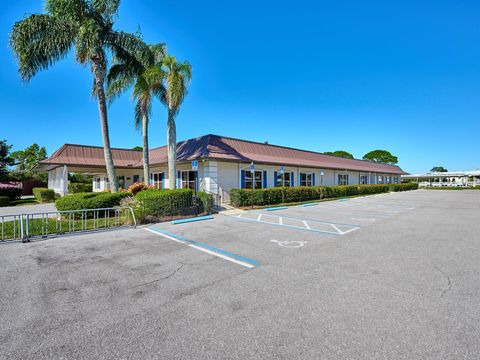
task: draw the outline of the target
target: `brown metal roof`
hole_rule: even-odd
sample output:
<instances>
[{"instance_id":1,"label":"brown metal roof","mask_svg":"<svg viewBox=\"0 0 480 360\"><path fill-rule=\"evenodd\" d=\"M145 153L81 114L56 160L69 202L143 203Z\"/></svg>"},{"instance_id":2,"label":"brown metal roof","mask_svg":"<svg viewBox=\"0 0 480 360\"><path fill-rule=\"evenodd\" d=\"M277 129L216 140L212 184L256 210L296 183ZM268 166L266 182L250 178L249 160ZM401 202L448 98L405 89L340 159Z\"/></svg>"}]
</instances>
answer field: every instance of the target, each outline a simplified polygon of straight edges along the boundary
<instances>
[{"instance_id":1,"label":"brown metal roof","mask_svg":"<svg viewBox=\"0 0 480 360\"><path fill-rule=\"evenodd\" d=\"M104 151L102 147L69 144L65 144L59 149L49 158L40 162L40 164L48 165L93 166L98 166L105 167ZM118 167L137 167L140 161L141 164L142 155L142 151L135 150L112 148L112 154L114 161L114 165Z\"/></svg>"},{"instance_id":2,"label":"brown metal roof","mask_svg":"<svg viewBox=\"0 0 480 360\"><path fill-rule=\"evenodd\" d=\"M401 168L395 165L389 165L362 160L342 158L310 151L302 150L214 135L207 135L198 138L182 141L177 144L177 162L183 162L198 159L207 159L240 162L250 162L292 166L336 169L343 170L353 170L365 172L375 172L397 174L407 174ZM52 164L76 166L105 166L103 151L103 147L96 147L66 144L48 159L39 164ZM114 164L119 167L142 167L142 158L141 151L122 149L113 149ZM167 163L167 147L165 146L150 150L150 165L161 165Z\"/></svg>"}]
</instances>

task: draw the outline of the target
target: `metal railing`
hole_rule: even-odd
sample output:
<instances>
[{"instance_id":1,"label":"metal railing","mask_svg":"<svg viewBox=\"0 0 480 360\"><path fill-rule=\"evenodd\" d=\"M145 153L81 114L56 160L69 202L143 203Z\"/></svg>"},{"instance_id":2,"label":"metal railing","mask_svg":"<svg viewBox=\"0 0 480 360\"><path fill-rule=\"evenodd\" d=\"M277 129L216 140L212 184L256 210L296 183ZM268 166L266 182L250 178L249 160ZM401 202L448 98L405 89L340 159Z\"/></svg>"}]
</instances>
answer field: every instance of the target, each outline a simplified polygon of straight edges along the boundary
<instances>
[{"instance_id":1,"label":"metal railing","mask_svg":"<svg viewBox=\"0 0 480 360\"><path fill-rule=\"evenodd\" d=\"M114 208L105 208L62 211L43 212L24 214L0 215L0 241L12 240L28 242L32 239L62 236L69 234L90 232L110 229L128 226L136 228L136 220L134 212L131 207L116 207Z\"/></svg>"}]
</instances>

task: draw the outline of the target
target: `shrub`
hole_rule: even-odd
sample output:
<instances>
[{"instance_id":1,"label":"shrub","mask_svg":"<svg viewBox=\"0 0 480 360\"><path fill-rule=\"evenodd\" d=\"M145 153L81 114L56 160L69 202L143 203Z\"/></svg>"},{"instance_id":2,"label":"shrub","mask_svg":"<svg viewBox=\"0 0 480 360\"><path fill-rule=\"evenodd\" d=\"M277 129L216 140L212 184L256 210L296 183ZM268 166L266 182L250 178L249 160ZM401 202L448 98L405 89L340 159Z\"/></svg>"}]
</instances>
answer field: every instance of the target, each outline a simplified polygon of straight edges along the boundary
<instances>
[{"instance_id":1,"label":"shrub","mask_svg":"<svg viewBox=\"0 0 480 360\"><path fill-rule=\"evenodd\" d=\"M132 194L135 195L141 191L151 189L153 189L153 187L152 187L147 184L143 182L137 182L131 185L130 185L127 191Z\"/></svg>"},{"instance_id":2,"label":"shrub","mask_svg":"<svg viewBox=\"0 0 480 360\"><path fill-rule=\"evenodd\" d=\"M418 189L418 183L404 183L400 184L392 184L388 187L391 189L389 190L394 192L407 191L414 190Z\"/></svg>"},{"instance_id":3,"label":"shrub","mask_svg":"<svg viewBox=\"0 0 480 360\"><path fill-rule=\"evenodd\" d=\"M213 196L210 194L203 192L198 192L197 195L200 201L200 213L207 212L205 213L211 214L213 210L214 202Z\"/></svg>"},{"instance_id":4,"label":"shrub","mask_svg":"<svg viewBox=\"0 0 480 360\"><path fill-rule=\"evenodd\" d=\"M9 206L10 202L10 200L8 196L0 196L0 207L2 207Z\"/></svg>"},{"instance_id":5,"label":"shrub","mask_svg":"<svg viewBox=\"0 0 480 360\"><path fill-rule=\"evenodd\" d=\"M181 214L185 209L192 208L193 204L193 191L190 189L186 189L168 190L170 189L160 190L149 189L138 192L135 197L141 204L141 209L142 217L149 216L160 217Z\"/></svg>"},{"instance_id":6,"label":"shrub","mask_svg":"<svg viewBox=\"0 0 480 360\"><path fill-rule=\"evenodd\" d=\"M376 185L359 185L337 186L322 186L275 188L259 189L254 191L242 189L232 189L230 193L230 197L232 205L237 207L244 206L257 205L258 206L279 204L283 202L287 203L298 202L302 202L314 200L338 198L349 196L384 193L391 191L403 191L412 190L418 188L417 184L401 184L385 185L380 184Z\"/></svg>"},{"instance_id":7,"label":"shrub","mask_svg":"<svg viewBox=\"0 0 480 360\"><path fill-rule=\"evenodd\" d=\"M20 185L16 183L12 182L6 182L4 183L0 183L0 196L7 196L10 200L14 200L18 198L22 195L22 189Z\"/></svg>"},{"instance_id":8,"label":"shrub","mask_svg":"<svg viewBox=\"0 0 480 360\"><path fill-rule=\"evenodd\" d=\"M46 188L41 188L37 187L32 189L33 194L36 200L43 203L46 202L51 202L55 200L55 194L54 190Z\"/></svg>"},{"instance_id":9,"label":"shrub","mask_svg":"<svg viewBox=\"0 0 480 360\"><path fill-rule=\"evenodd\" d=\"M92 183L69 183L68 188L69 193L72 194L79 193L83 193L92 192L93 188L93 187Z\"/></svg>"},{"instance_id":10,"label":"shrub","mask_svg":"<svg viewBox=\"0 0 480 360\"><path fill-rule=\"evenodd\" d=\"M61 198L56 201L56 206L59 211L72 210L92 209L101 208L109 208L119 206L122 199L130 195L127 193L113 193L101 192L95 193L80 193L64 196L66 197Z\"/></svg>"}]
</instances>

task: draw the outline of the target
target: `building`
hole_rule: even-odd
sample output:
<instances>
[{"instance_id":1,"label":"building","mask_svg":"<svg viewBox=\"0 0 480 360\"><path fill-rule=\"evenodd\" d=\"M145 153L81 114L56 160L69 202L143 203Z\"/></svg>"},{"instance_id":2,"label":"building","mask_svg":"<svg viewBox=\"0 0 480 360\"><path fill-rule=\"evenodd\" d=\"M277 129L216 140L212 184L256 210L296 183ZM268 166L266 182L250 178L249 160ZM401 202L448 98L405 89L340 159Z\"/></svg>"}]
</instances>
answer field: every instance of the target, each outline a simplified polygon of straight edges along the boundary
<instances>
[{"instance_id":1,"label":"building","mask_svg":"<svg viewBox=\"0 0 480 360\"><path fill-rule=\"evenodd\" d=\"M175 179L178 188L190 188L219 194L224 202L229 202L229 191L234 188L267 188L282 186L342 185L359 184L379 184L400 183L400 175L407 174L400 167L368 161L336 157L315 152L213 135L205 136L179 142L177 146L177 175ZM103 191L109 188L105 165L103 147L65 144L50 157L37 165L37 171L47 171L49 175L48 186L63 196L68 193L68 172L74 172L89 174L94 176L93 187L94 191ZM123 149L113 149L113 156L120 188L125 188L134 183L143 180L142 151ZM168 187L167 147L164 146L150 150L150 183L159 189ZM198 160L198 171L192 171L192 160ZM254 172L250 171L253 162Z\"/></svg>"},{"instance_id":2,"label":"building","mask_svg":"<svg viewBox=\"0 0 480 360\"><path fill-rule=\"evenodd\" d=\"M471 171L443 172L432 172L417 174L410 174L402 175L402 179L411 180L418 182L420 187L441 187L445 186L454 187L461 187L476 186L480 185L480 171L479 169Z\"/></svg>"}]
</instances>

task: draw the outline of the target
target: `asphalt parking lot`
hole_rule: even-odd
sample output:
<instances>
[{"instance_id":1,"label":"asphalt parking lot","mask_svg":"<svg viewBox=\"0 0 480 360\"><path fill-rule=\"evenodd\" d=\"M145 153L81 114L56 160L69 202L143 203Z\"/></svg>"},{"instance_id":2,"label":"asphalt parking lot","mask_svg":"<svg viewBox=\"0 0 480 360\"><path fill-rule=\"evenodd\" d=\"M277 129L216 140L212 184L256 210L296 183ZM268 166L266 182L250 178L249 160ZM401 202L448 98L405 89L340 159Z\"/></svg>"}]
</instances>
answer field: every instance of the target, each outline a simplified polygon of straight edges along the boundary
<instances>
[{"instance_id":1,"label":"asphalt parking lot","mask_svg":"<svg viewBox=\"0 0 480 360\"><path fill-rule=\"evenodd\" d=\"M480 191L434 191L420 190L327 202L275 211L257 210L216 215L213 220L175 225L164 223L141 228L53 239L24 244L16 243L0 244L1 271L0 276L0 359L338 359L479 359L480 349Z\"/></svg>"}]
</instances>

